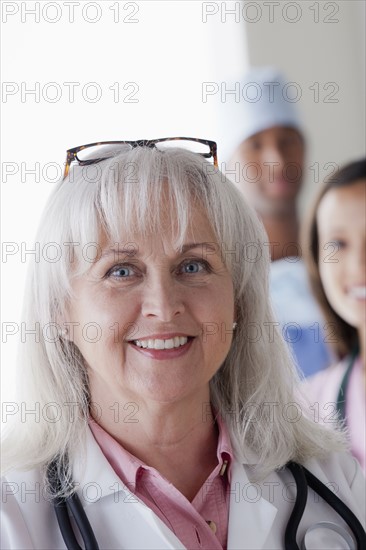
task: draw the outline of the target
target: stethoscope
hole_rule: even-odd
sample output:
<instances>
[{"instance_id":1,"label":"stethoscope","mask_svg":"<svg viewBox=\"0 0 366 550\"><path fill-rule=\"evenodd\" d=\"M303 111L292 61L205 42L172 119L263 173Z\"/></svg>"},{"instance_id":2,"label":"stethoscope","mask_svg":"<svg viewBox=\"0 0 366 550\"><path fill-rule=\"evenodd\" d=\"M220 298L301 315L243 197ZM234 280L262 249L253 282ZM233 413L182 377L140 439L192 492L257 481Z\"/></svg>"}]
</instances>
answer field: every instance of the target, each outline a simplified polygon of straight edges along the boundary
<instances>
[{"instance_id":1,"label":"stethoscope","mask_svg":"<svg viewBox=\"0 0 366 550\"><path fill-rule=\"evenodd\" d=\"M360 522L350 509L325 485L309 471L305 467L290 461L286 466L294 477L297 491L295 503L285 531L285 550L302 550L321 549L318 537L325 539L323 548L330 548L346 550L366 550L366 534ZM82 539L86 550L100 550L92 528L76 492L66 499L53 498L54 507L59 527L66 546L69 550L82 550L75 535L71 522L70 516L73 517ZM296 542L297 530L306 506L308 494L308 487L310 487L341 516L353 533L353 538L343 527L331 522L320 522L312 526L307 530L300 549ZM48 478L52 489L55 493L60 485L60 481L54 474L56 470L54 465L50 465Z\"/></svg>"},{"instance_id":2,"label":"stethoscope","mask_svg":"<svg viewBox=\"0 0 366 550\"><path fill-rule=\"evenodd\" d=\"M352 369L354 365L359 352L358 346L356 346L353 351L350 355L348 361L348 365L345 372L340 385L337 397L337 401L336 405L339 416L339 421L344 425L346 425L346 396L350 377Z\"/></svg>"}]
</instances>

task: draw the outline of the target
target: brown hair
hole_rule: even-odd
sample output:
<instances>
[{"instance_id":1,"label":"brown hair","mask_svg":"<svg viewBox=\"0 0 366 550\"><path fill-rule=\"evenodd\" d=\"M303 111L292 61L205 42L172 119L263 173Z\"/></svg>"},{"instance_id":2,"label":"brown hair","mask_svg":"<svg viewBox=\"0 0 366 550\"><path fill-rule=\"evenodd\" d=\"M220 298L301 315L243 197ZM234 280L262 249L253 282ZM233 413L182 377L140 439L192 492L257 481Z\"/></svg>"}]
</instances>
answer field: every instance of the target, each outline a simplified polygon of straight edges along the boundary
<instances>
[{"instance_id":1,"label":"brown hair","mask_svg":"<svg viewBox=\"0 0 366 550\"><path fill-rule=\"evenodd\" d=\"M366 179L366 159L362 159L346 165L325 181L324 185L316 197L305 223L303 231L303 242L304 258L307 268L311 287L326 320L335 330L335 341L330 342L339 358L343 358L347 354L351 353L358 344L358 336L357 329L349 324L337 314L329 302L325 294L319 271L319 240L317 218L317 213L320 202L327 192L334 189L351 186L358 180L362 179Z\"/></svg>"}]
</instances>

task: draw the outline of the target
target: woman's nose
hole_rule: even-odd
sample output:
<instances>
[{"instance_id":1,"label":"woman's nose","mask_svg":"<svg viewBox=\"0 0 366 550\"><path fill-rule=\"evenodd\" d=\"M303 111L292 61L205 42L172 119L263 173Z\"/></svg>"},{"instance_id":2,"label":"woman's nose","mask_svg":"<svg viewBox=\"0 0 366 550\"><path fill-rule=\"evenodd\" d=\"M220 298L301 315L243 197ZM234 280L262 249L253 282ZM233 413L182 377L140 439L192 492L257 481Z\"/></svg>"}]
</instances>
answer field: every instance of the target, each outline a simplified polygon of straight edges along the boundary
<instances>
[{"instance_id":1,"label":"woman's nose","mask_svg":"<svg viewBox=\"0 0 366 550\"><path fill-rule=\"evenodd\" d=\"M357 279L361 280L365 280L366 258L366 243L364 240L360 240L360 242L356 244L358 245L353 247L352 252L348 261L348 267L350 271L354 272Z\"/></svg>"},{"instance_id":2,"label":"woman's nose","mask_svg":"<svg viewBox=\"0 0 366 550\"><path fill-rule=\"evenodd\" d=\"M154 278L147 282L144 290L142 304L142 315L145 317L155 317L164 322L168 322L178 315L182 314L185 309L182 293L182 289L177 289L177 284L172 280L170 276L166 277L156 276Z\"/></svg>"}]
</instances>

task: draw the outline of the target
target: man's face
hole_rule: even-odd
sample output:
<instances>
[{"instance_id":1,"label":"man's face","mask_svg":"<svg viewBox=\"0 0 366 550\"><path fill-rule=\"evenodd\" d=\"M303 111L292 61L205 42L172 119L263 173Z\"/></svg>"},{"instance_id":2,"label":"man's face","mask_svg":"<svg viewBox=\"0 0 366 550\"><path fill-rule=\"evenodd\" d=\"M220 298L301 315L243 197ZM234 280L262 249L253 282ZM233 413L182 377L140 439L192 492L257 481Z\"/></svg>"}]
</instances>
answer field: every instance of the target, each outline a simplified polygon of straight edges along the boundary
<instances>
[{"instance_id":1,"label":"man's face","mask_svg":"<svg viewBox=\"0 0 366 550\"><path fill-rule=\"evenodd\" d=\"M304 143L302 137L295 129L284 127L274 127L258 133L243 141L237 149L230 162L230 170L235 169L235 176L230 176L259 214L267 215L284 212L294 205L301 186L304 158Z\"/></svg>"}]
</instances>

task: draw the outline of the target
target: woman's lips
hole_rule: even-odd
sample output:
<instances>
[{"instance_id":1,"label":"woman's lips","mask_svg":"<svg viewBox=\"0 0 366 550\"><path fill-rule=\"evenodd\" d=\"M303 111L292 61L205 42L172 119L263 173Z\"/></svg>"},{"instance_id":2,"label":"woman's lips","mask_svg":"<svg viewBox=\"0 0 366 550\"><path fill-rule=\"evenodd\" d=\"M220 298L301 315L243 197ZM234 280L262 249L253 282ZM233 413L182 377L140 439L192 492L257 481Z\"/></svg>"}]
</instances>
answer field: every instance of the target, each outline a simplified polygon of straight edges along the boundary
<instances>
[{"instance_id":1,"label":"woman's lips","mask_svg":"<svg viewBox=\"0 0 366 550\"><path fill-rule=\"evenodd\" d=\"M358 301L365 301L366 299L366 285L357 285L348 288L348 293L350 297Z\"/></svg>"},{"instance_id":2,"label":"woman's lips","mask_svg":"<svg viewBox=\"0 0 366 550\"><path fill-rule=\"evenodd\" d=\"M129 342L133 349L146 356L158 360L171 359L179 357L183 355L188 351L192 344L194 337L190 336L175 335L168 338L148 338L133 340Z\"/></svg>"},{"instance_id":3,"label":"woman's lips","mask_svg":"<svg viewBox=\"0 0 366 550\"><path fill-rule=\"evenodd\" d=\"M152 337L135 339L133 342L138 347L146 349L162 349L160 350L178 348L183 345L187 343L189 337L185 335L171 335L167 337Z\"/></svg>"}]
</instances>

